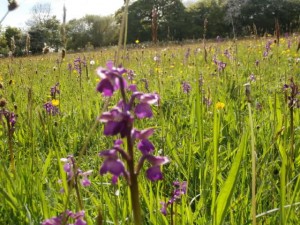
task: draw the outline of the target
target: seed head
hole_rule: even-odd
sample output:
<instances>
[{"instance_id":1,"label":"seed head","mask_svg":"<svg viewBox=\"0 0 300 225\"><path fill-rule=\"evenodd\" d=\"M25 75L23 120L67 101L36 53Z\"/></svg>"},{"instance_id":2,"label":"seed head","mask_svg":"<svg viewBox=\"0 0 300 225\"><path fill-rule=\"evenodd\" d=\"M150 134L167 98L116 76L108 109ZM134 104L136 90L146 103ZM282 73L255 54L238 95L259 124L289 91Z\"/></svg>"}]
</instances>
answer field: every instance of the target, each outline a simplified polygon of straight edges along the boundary
<instances>
[{"instance_id":1,"label":"seed head","mask_svg":"<svg viewBox=\"0 0 300 225\"><path fill-rule=\"evenodd\" d=\"M8 3L9 1L8 10L11 11L15 10L18 6L17 2L14 0L9 0Z\"/></svg>"},{"instance_id":2,"label":"seed head","mask_svg":"<svg viewBox=\"0 0 300 225\"><path fill-rule=\"evenodd\" d=\"M7 103L6 99L2 98L0 100L0 106L1 108L5 107Z\"/></svg>"}]
</instances>

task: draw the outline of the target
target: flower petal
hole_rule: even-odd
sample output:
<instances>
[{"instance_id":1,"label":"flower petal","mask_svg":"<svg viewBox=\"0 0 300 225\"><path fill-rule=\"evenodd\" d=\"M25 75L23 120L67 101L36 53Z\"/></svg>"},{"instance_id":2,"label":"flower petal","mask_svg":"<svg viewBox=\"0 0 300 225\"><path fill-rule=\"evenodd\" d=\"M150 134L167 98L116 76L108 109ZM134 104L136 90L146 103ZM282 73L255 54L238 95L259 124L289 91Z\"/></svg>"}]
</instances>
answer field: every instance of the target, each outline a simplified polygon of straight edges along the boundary
<instances>
[{"instance_id":1,"label":"flower petal","mask_svg":"<svg viewBox=\"0 0 300 225\"><path fill-rule=\"evenodd\" d=\"M91 185L91 181L85 176L81 181L82 186L86 187Z\"/></svg>"},{"instance_id":2,"label":"flower petal","mask_svg":"<svg viewBox=\"0 0 300 225\"><path fill-rule=\"evenodd\" d=\"M117 134L121 132L124 128L124 122L120 121L122 122L108 121L105 126L104 131L104 135L108 136L112 136Z\"/></svg>"},{"instance_id":3,"label":"flower petal","mask_svg":"<svg viewBox=\"0 0 300 225\"><path fill-rule=\"evenodd\" d=\"M152 181L162 180L163 178L162 171L161 173L160 166L152 166L154 167L149 167L151 168L147 169L146 174L147 178Z\"/></svg>"},{"instance_id":4,"label":"flower petal","mask_svg":"<svg viewBox=\"0 0 300 225\"><path fill-rule=\"evenodd\" d=\"M128 89L133 92L136 92L137 90L137 86L134 84L132 84L128 86Z\"/></svg>"},{"instance_id":5,"label":"flower petal","mask_svg":"<svg viewBox=\"0 0 300 225\"><path fill-rule=\"evenodd\" d=\"M147 118L151 118L153 115L150 105L146 103L141 103L137 105L134 111L137 117L141 119L147 117Z\"/></svg>"},{"instance_id":6,"label":"flower petal","mask_svg":"<svg viewBox=\"0 0 300 225\"><path fill-rule=\"evenodd\" d=\"M113 95L114 89L114 88L112 84L109 79L102 79L97 86L96 90L103 94L105 96L109 96L109 97Z\"/></svg>"},{"instance_id":7,"label":"flower petal","mask_svg":"<svg viewBox=\"0 0 300 225\"><path fill-rule=\"evenodd\" d=\"M100 175L103 175L109 172L110 173L113 175L118 176L119 176L125 173L125 169L124 165L122 161L118 159L117 160L113 159L106 159L102 165L100 169Z\"/></svg>"},{"instance_id":8,"label":"flower petal","mask_svg":"<svg viewBox=\"0 0 300 225\"><path fill-rule=\"evenodd\" d=\"M151 165L156 166L158 166L163 165L169 162L170 161L167 157L161 156L146 155L145 157Z\"/></svg>"},{"instance_id":9,"label":"flower petal","mask_svg":"<svg viewBox=\"0 0 300 225\"><path fill-rule=\"evenodd\" d=\"M143 155L147 155L154 151L155 148L153 144L147 139L144 139L140 141L137 146L140 151L141 151Z\"/></svg>"},{"instance_id":10,"label":"flower petal","mask_svg":"<svg viewBox=\"0 0 300 225\"><path fill-rule=\"evenodd\" d=\"M154 133L154 129L152 128L147 128L149 129L145 129L141 131L137 130L138 129L133 129L132 132L132 137L135 139L147 139Z\"/></svg>"},{"instance_id":11,"label":"flower petal","mask_svg":"<svg viewBox=\"0 0 300 225\"><path fill-rule=\"evenodd\" d=\"M153 104L157 103L159 99L159 98L158 94L144 94L140 96L140 100L142 103Z\"/></svg>"}]
</instances>

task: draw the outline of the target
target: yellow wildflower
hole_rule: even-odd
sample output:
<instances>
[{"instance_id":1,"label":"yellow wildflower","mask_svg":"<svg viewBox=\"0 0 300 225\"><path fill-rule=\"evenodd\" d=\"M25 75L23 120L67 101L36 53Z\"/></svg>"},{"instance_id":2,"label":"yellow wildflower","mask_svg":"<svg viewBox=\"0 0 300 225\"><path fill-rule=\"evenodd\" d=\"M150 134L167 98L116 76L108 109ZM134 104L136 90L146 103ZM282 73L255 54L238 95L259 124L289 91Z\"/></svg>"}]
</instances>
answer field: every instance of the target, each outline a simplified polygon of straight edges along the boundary
<instances>
[{"instance_id":1,"label":"yellow wildflower","mask_svg":"<svg viewBox=\"0 0 300 225\"><path fill-rule=\"evenodd\" d=\"M53 106L58 106L59 104L59 100L57 99L53 99L51 102Z\"/></svg>"},{"instance_id":2,"label":"yellow wildflower","mask_svg":"<svg viewBox=\"0 0 300 225\"><path fill-rule=\"evenodd\" d=\"M139 44L140 42L137 38L135 41L136 44Z\"/></svg>"},{"instance_id":3,"label":"yellow wildflower","mask_svg":"<svg viewBox=\"0 0 300 225\"><path fill-rule=\"evenodd\" d=\"M221 102L217 102L215 106L217 110L218 109L219 110L224 108L225 106L225 104Z\"/></svg>"}]
</instances>

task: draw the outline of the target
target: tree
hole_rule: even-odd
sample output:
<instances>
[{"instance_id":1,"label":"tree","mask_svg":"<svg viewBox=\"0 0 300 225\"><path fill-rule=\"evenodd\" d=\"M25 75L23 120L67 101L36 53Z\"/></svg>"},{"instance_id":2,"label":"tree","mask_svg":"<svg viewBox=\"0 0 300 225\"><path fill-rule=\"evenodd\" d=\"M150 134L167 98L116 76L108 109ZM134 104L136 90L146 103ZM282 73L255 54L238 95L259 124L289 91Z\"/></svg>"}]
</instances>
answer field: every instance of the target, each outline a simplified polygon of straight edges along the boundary
<instances>
[{"instance_id":1,"label":"tree","mask_svg":"<svg viewBox=\"0 0 300 225\"><path fill-rule=\"evenodd\" d=\"M238 34L241 35L241 31L242 29L240 21L241 9L246 5L248 0L228 0L225 4L224 6L225 10L225 16L224 18L226 23L231 25L232 26L232 30L234 37Z\"/></svg>"},{"instance_id":2,"label":"tree","mask_svg":"<svg viewBox=\"0 0 300 225\"><path fill-rule=\"evenodd\" d=\"M115 44L117 40L117 31L116 24L114 21L113 17L109 16L104 17L93 15L87 15L80 19L74 19L68 22L66 26L66 31L68 39L67 46L68 49L72 49L74 50L81 49L85 48L87 44L91 45L94 47L99 47L110 44Z\"/></svg>"},{"instance_id":3,"label":"tree","mask_svg":"<svg viewBox=\"0 0 300 225\"><path fill-rule=\"evenodd\" d=\"M26 24L30 27L34 27L42 25L48 20L52 17L51 14L51 4L49 3L36 3L31 10L31 15L32 15L31 19L26 22Z\"/></svg>"},{"instance_id":4,"label":"tree","mask_svg":"<svg viewBox=\"0 0 300 225\"><path fill-rule=\"evenodd\" d=\"M9 27L11 26L7 27L4 34L6 41L7 44L9 49L14 52L15 55L21 55L22 53L23 44L22 39L22 33L20 29L15 27ZM12 46L12 42L14 45L16 46Z\"/></svg>"},{"instance_id":5,"label":"tree","mask_svg":"<svg viewBox=\"0 0 300 225\"><path fill-rule=\"evenodd\" d=\"M188 16L190 23L190 35L194 35L199 38L203 36L204 32L206 32L206 37L210 38L214 38L218 36L222 36L226 35L227 36L229 32L229 26L225 22L225 15L224 4L219 4L214 1L200 1L195 4L190 6L188 9ZM204 31L204 21L206 21L206 31Z\"/></svg>"},{"instance_id":6,"label":"tree","mask_svg":"<svg viewBox=\"0 0 300 225\"><path fill-rule=\"evenodd\" d=\"M263 1L257 0L248 0L244 5L241 10L241 21L244 26L248 25L255 24L261 35L266 32L273 33L274 29L275 20L277 20L281 26L282 32L286 32L296 28L299 23L300 2L296 0L267 0Z\"/></svg>"},{"instance_id":7,"label":"tree","mask_svg":"<svg viewBox=\"0 0 300 225\"><path fill-rule=\"evenodd\" d=\"M74 19L69 21L66 26L67 42L67 49L70 49L77 50L85 47L86 44L91 41L91 38L89 33L88 32L88 26L84 20L83 18L79 19Z\"/></svg>"},{"instance_id":8,"label":"tree","mask_svg":"<svg viewBox=\"0 0 300 225\"><path fill-rule=\"evenodd\" d=\"M56 50L61 47L60 26L60 22L55 16L51 16L51 5L48 3L44 4L38 3L32 9L32 15L31 19L26 22L29 27L28 32L31 38L31 49L32 53L41 53L43 48L45 44L56 49Z\"/></svg>"},{"instance_id":9,"label":"tree","mask_svg":"<svg viewBox=\"0 0 300 225\"><path fill-rule=\"evenodd\" d=\"M6 38L4 34L5 33L0 33L0 54L3 55L7 55L9 51L9 48L7 44Z\"/></svg>"},{"instance_id":10,"label":"tree","mask_svg":"<svg viewBox=\"0 0 300 225\"><path fill-rule=\"evenodd\" d=\"M60 22L55 16L51 16L51 5L48 3L43 4L39 3L33 7L31 12L32 14L31 19L26 22L29 27L28 32L30 36L31 45L31 49L32 53L41 53L43 48L44 48L44 44L51 47L55 48L56 50L61 47L60 26Z\"/></svg>"},{"instance_id":11,"label":"tree","mask_svg":"<svg viewBox=\"0 0 300 225\"><path fill-rule=\"evenodd\" d=\"M128 9L128 42L133 42L137 39L144 41L152 41L153 14L154 16L153 11L157 13L157 25L158 39L163 40L178 40L183 38L186 36L185 27L186 29L185 23L187 19L184 6L180 0L137 0L130 5ZM119 23L121 18L120 15L123 9L120 9L116 14L116 18Z\"/></svg>"},{"instance_id":12,"label":"tree","mask_svg":"<svg viewBox=\"0 0 300 225\"><path fill-rule=\"evenodd\" d=\"M56 16L53 16L53 17L47 20L42 24L36 24L36 25L29 28L28 32L30 36L31 40L31 49L32 53L41 53L43 48L45 44L56 49L57 50L61 45L61 41L60 34L59 29L60 31L60 24L59 20L56 19Z\"/></svg>"}]
</instances>

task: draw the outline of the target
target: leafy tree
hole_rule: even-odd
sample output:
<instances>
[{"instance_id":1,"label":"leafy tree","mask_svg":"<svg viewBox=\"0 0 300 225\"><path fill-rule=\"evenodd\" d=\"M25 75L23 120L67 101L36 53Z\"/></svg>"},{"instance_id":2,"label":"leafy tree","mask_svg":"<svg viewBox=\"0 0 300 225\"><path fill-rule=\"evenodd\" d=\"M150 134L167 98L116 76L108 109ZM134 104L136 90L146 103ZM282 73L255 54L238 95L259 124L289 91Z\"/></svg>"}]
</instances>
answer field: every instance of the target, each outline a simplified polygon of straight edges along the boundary
<instances>
[{"instance_id":1,"label":"leafy tree","mask_svg":"<svg viewBox=\"0 0 300 225\"><path fill-rule=\"evenodd\" d=\"M197 37L203 37L204 31L204 21L207 21L206 30L206 37L210 38L214 38L220 35L223 36L228 35L229 31L229 25L224 22L225 18L225 9L222 4L218 4L217 2L213 1L200 1L188 7L188 16L190 23L190 35Z\"/></svg>"},{"instance_id":2,"label":"leafy tree","mask_svg":"<svg viewBox=\"0 0 300 225\"><path fill-rule=\"evenodd\" d=\"M24 45L22 38L22 31L18 28L8 26L10 27L7 27L4 34L6 41L7 44L9 49L12 50L14 49L14 54L17 55L22 55L22 50L24 46L23 43ZM14 39L14 45L16 46L11 46L12 43L12 39Z\"/></svg>"},{"instance_id":3,"label":"leafy tree","mask_svg":"<svg viewBox=\"0 0 300 225\"><path fill-rule=\"evenodd\" d=\"M89 33L88 32L88 26L84 20L83 18L79 19L74 19L69 21L66 26L67 42L67 49L70 49L77 50L85 47L86 44L91 41L91 37Z\"/></svg>"},{"instance_id":4,"label":"leafy tree","mask_svg":"<svg viewBox=\"0 0 300 225\"><path fill-rule=\"evenodd\" d=\"M60 23L58 19L57 20L55 15L53 17L44 21L43 24L37 24L34 26L30 27L28 32L31 38L31 47L32 53L41 53L43 48L45 44L54 48L57 49L61 46L60 29Z\"/></svg>"},{"instance_id":5,"label":"leafy tree","mask_svg":"<svg viewBox=\"0 0 300 225\"><path fill-rule=\"evenodd\" d=\"M31 10L31 19L30 19L25 23L30 27L34 27L42 25L48 20L52 17L51 14L51 4L49 3L38 3L34 5Z\"/></svg>"},{"instance_id":6,"label":"leafy tree","mask_svg":"<svg viewBox=\"0 0 300 225\"><path fill-rule=\"evenodd\" d=\"M241 10L246 4L248 0L227 0L227 1L224 5L225 15L224 20L226 24L230 24L232 27L232 31L234 36L236 36L236 34L241 35L242 28L240 22Z\"/></svg>"},{"instance_id":7,"label":"leafy tree","mask_svg":"<svg viewBox=\"0 0 300 225\"><path fill-rule=\"evenodd\" d=\"M91 43L92 43L94 47L98 47L111 43L115 43L117 38L117 30L113 17L109 16L104 17L93 15L86 15L84 18L89 28L89 30L88 30L91 34Z\"/></svg>"},{"instance_id":8,"label":"leafy tree","mask_svg":"<svg viewBox=\"0 0 300 225\"><path fill-rule=\"evenodd\" d=\"M10 26L6 28L5 33L5 38L8 45L11 50L12 45L11 47L11 40L14 36L14 39L17 45L18 42L21 38L22 34L20 29L15 27L10 27Z\"/></svg>"},{"instance_id":9,"label":"leafy tree","mask_svg":"<svg viewBox=\"0 0 300 225\"><path fill-rule=\"evenodd\" d=\"M61 46L60 29L60 22L55 16L51 16L51 7L49 3L43 4L37 3L32 9L32 18L26 22L29 27L28 33L30 34L31 40L31 47L32 53L41 53L45 43L46 44L56 49L57 49Z\"/></svg>"},{"instance_id":10,"label":"leafy tree","mask_svg":"<svg viewBox=\"0 0 300 225\"><path fill-rule=\"evenodd\" d=\"M186 29L185 23L187 20L184 6L180 0L137 0L130 5L128 11L128 42L133 42L137 39L144 41L151 41L151 36L152 12L153 8L157 12L158 16L157 20L158 26L158 39L162 40L173 39L181 39L186 36L185 27ZM116 13L116 18L120 23L120 18L121 10Z\"/></svg>"},{"instance_id":11,"label":"leafy tree","mask_svg":"<svg viewBox=\"0 0 300 225\"><path fill-rule=\"evenodd\" d=\"M263 1L257 0L248 0L246 4L242 7L241 12L241 21L244 26L254 23L262 35L265 31L266 32L274 33L274 27L275 19L278 19L279 23L283 32L293 29L295 29L299 22L300 8L300 2L296 0L267 0Z\"/></svg>"},{"instance_id":12,"label":"leafy tree","mask_svg":"<svg viewBox=\"0 0 300 225\"><path fill-rule=\"evenodd\" d=\"M87 44L91 45L94 47L98 47L110 44L115 44L117 40L117 31L116 24L114 21L113 17L109 16L104 17L93 15L87 15L80 19L74 19L68 22L66 29L68 40L67 44L67 48L75 50L85 48Z\"/></svg>"},{"instance_id":13,"label":"leafy tree","mask_svg":"<svg viewBox=\"0 0 300 225\"><path fill-rule=\"evenodd\" d=\"M4 33L0 33L0 54L5 55L7 55L9 50L9 49Z\"/></svg>"}]
</instances>

